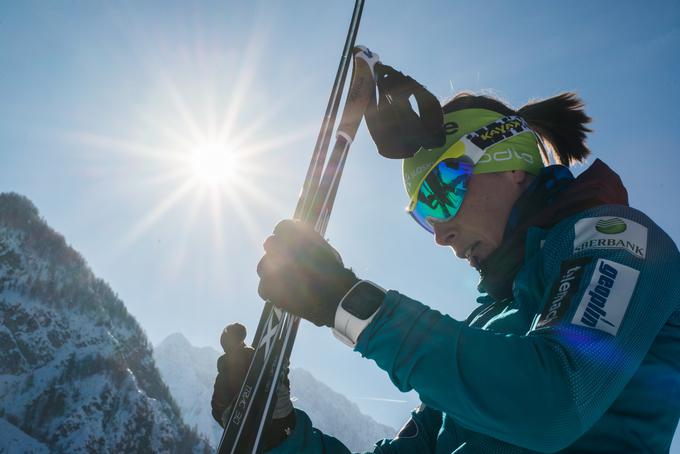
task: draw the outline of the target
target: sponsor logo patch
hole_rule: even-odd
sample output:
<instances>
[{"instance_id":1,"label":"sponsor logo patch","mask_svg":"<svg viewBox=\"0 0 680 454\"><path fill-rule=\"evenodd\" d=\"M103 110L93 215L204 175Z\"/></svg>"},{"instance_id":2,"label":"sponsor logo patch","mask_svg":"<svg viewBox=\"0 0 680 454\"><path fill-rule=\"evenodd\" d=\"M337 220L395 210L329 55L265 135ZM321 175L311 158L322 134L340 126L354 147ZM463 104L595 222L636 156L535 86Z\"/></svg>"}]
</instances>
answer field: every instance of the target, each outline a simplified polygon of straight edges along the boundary
<instances>
[{"instance_id":1,"label":"sponsor logo patch","mask_svg":"<svg viewBox=\"0 0 680 454\"><path fill-rule=\"evenodd\" d=\"M597 218L585 218L577 221L574 227L575 238L573 252L577 253L592 249L622 249L628 251L636 257L643 259L646 257L647 237L647 228L633 221L614 217L599 217Z\"/></svg>"},{"instance_id":2,"label":"sponsor logo patch","mask_svg":"<svg viewBox=\"0 0 680 454\"><path fill-rule=\"evenodd\" d=\"M445 134L447 135L451 135L456 133L459 129L459 125L455 122L451 121L444 124Z\"/></svg>"},{"instance_id":3,"label":"sponsor logo patch","mask_svg":"<svg viewBox=\"0 0 680 454\"><path fill-rule=\"evenodd\" d=\"M466 136L472 143L481 149L487 148L499 142L522 132L529 130L527 123L520 116L506 116L495 121L486 126L479 129L471 133Z\"/></svg>"},{"instance_id":4,"label":"sponsor logo patch","mask_svg":"<svg viewBox=\"0 0 680 454\"><path fill-rule=\"evenodd\" d=\"M626 223L622 219L618 218L612 218L610 219L601 219L595 224L595 228L598 232L611 235L625 232L627 228Z\"/></svg>"},{"instance_id":5,"label":"sponsor logo patch","mask_svg":"<svg viewBox=\"0 0 680 454\"><path fill-rule=\"evenodd\" d=\"M639 276L639 271L622 264L603 259L598 259L590 282L579 304L572 320L573 324L584 326L601 330L615 336L625 315Z\"/></svg>"},{"instance_id":6,"label":"sponsor logo patch","mask_svg":"<svg viewBox=\"0 0 680 454\"><path fill-rule=\"evenodd\" d=\"M530 164L534 164L534 158L529 153L521 152L521 153L512 148L508 148L500 151L493 152L495 153L487 152L482 155L478 162L479 163L487 163L493 161L500 162L507 161L514 158L520 160L522 160Z\"/></svg>"},{"instance_id":7,"label":"sponsor logo patch","mask_svg":"<svg viewBox=\"0 0 680 454\"><path fill-rule=\"evenodd\" d=\"M561 266L560 274L553 287L545 307L538 320L535 324L533 330L544 328L555 325L559 322L568 310L571 304L572 299L579 289L584 269L591 260L589 256L563 262Z\"/></svg>"}]
</instances>

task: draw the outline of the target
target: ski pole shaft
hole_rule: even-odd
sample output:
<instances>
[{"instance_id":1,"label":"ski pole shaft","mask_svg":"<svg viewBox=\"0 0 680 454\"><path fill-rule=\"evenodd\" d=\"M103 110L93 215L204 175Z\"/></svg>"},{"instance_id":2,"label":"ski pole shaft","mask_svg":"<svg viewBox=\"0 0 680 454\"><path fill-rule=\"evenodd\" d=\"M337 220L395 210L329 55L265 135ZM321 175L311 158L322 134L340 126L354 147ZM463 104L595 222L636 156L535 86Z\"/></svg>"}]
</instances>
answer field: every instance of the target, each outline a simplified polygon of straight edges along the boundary
<instances>
[{"instance_id":1,"label":"ski pole shaft","mask_svg":"<svg viewBox=\"0 0 680 454\"><path fill-rule=\"evenodd\" d=\"M327 151L334 126L340 101L351 59L351 52L354 47L364 5L364 0L356 0L350 24L331 92L317 140L314 149L295 211L294 218L298 218L309 209L308 205L311 201L310 194L315 194L324 167Z\"/></svg>"},{"instance_id":2,"label":"ski pole shaft","mask_svg":"<svg viewBox=\"0 0 680 454\"><path fill-rule=\"evenodd\" d=\"M273 410L272 403L283 365L289 358L300 318L282 312L266 302L253 342L257 347L245 379L233 407L218 449L220 453L256 453L260 451L262 437ZM331 158L334 164L323 173L322 191L319 185L326 158L327 150L349 64L349 55L355 40L363 7L364 0L357 0L355 6L343 53L324 118L297 206L294 217L305 219L317 228L325 229L331 209L327 205L332 205L347 151L359 125L369 98L362 104L356 104L356 89L350 89L338 133L338 142L344 141L344 145L335 145ZM368 97L373 86L373 81L367 80L365 69L361 80ZM249 431L243 429L247 426L257 429L255 439L248 439ZM320 225L317 221L320 212L325 214L325 219ZM261 405L259 396L264 393L266 397ZM329 173L337 174L335 178L328 177Z\"/></svg>"},{"instance_id":3,"label":"ski pole shaft","mask_svg":"<svg viewBox=\"0 0 680 454\"><path fill-rule=\"evenodd\" d=\"M261 440L271 416L276 390L283 365L287 363L295 338L300 318L282 312L268 304L269 312L263 328L258 327L261 341L257 346L254 357L222 438L221 447L226 446L220 453L256 453L261 445ZM318 228L327 224L327 218L320 224L313 213L330 213L335 193L349 147L355 135L368 102L373 94L374 86L371 56L375 62L377 58L364 49L356 49L355 54L355 66L335 145L320 186L316 193L315 210L308 214L307 221ZM256 435L254 440L244 438L254 431ZM262 393L265 397L259 398Z\"/></svg>"},{"instance_id":4,"label":"ski pole shaft","mask_svg":"<svg viewBox=\"0 0 680 454\"><path fill-rule=\"evenodd\" d=\"M340 101L351 59L351 52L354 47L364 6L365 0L356 0L340 60L318 136L293 217L297 219L301 218L309 209L317 190L326 159L327 151L334 126ZM266 302L255 333L252 344L257 346L260 342L261 336L270 317L272 308L271 303Z\"/></svg>"},{"instance_id":5,"label":"ski pole shaft","mask_svg":"<svg viewBox=\"0 0 680 454\"><path fill-rule=\"evenodd\" d=\"M348 150L353 141L368 104L374 94L375 80L374 67L378 60L378 56L360 45L353 50L355 64L344 110L336 136L336 141L321 181L304 220L313 225L317 231L323 235L339 184ZM319 224L319 219L327 218L324 224Z\"/></svg>"},{"instance_id":6,"label":"ski pole shaft","mask_svg":"<svg viewBox=\"0 0 680 454\"><path fill-rule=\"evenodd\" d=\"M306 221L313 225L318 232L323 236L330 215L348 152L363 117L366 107L374 92L374 76L373 67L378 60L377 56L364 48L354 48L353 52L354 56L354 69L347 98L336 137L336 141L328 164L325 170L312 207L318 206L315 210L310 212ZM258 428L255 442L256 446L261 446L260 441L272 416L279 378L284 366L289 360L299 324L299 317L286 313L281 338L281 346L272 352L272 358L274 370L271 376L271 384L264 384L269 388L263 411L265 418L261 419ZM324 212L325 217L319 217Z\"/></svg>"}]
</instances>

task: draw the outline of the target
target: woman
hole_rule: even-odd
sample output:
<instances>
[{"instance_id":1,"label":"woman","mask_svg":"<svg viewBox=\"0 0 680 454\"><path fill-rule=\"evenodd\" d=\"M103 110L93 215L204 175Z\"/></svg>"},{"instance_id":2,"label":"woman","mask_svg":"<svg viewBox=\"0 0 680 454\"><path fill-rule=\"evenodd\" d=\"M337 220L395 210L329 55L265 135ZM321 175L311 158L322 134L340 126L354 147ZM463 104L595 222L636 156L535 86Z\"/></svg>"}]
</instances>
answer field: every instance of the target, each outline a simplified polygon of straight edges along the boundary
<instances>
[{"instance_id":1,"label":"woman","mask_svg":"<svg viewBox=\"0 0 680 454\"><path fill-rule=\"evenodd\" d=\"M481 272L479 307L464 321L457 321L395 291L386 292L369 281L361 281L338 260L339 256L323 239L301 223L283 220L264 244L266 253L258 267L261 297L318 325L331 327L339 338L386 371L400 391L416 390L423 402L395 439L378 442L375 453L667 452L680 414L680 255L673 241L645 215L627 205L627 193L618 176L599 160L575 179L567 166L584 160L590 153L584 142L589 120L574 94L564 94L513 110L494 98L462 94L443 106L447 142L439 149L423 149L404 161L404 182L410 201L409 214L443 246L447 246ZM338 440L318 432L303 411L279 412L269 445L275 453L349 452ZM235 368L222 367L220 374L244 375ZM279 398L279 407L290 409L285 391ZM557 164L546 166L549 147ZM216 399L226 408L231 395Z\"/></svg>"}]
</instances>

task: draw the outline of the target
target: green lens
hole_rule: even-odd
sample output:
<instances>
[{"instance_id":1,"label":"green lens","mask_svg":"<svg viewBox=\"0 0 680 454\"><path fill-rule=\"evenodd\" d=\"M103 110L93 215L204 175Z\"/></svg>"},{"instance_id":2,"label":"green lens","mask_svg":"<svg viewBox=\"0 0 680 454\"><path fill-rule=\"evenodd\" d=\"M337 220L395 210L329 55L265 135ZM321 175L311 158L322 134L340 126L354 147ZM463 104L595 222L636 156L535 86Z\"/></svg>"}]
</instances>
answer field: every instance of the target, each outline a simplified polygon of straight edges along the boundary
<instances>
[{"instance_id":1,"label":"green lens","mask_svg":"<svg viewBox=\"0 0 680 454\"><path fill-rule=\"evenodd\" d=\"M432 222L444 221L454 217L460 208L467 190L468 181L472 173L473 165L466 157L446 159L436 165L427 176L419 189L417 203L411 214L416 221L427 230L433 233Z\"/></svg>"}]
</instances>

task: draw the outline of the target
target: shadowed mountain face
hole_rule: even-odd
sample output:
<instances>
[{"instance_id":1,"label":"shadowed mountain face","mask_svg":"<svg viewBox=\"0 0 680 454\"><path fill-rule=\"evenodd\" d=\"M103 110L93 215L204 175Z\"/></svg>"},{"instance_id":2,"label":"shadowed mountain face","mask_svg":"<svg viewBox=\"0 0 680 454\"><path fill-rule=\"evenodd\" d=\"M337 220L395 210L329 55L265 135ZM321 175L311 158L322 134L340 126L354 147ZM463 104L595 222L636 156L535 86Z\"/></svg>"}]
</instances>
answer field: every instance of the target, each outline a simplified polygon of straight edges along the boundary
<instances>
[{"instance_id":1,"label":"shadowed mountain face","mask_svg":"<svg viewBox=\"0 0 680 454\"><path fill-rule=\"evenodd\" d=\"M209 347L193 347L183 335L177 333L169 336L154 349L154 357L163 378L181 409L184 420L208 438L215 447L218 443L223 431L211 416L210 401L217 369L216 364L220 353ZM395 429L378 423L367 415L362 414L357 406L345 397L317 380L307 371L300 369L292 369L290 373L291 393L296 407L307 412L315 426L327 434L335 436L353 451L362 451L371 450L374 443L382 438L393 437L396 433Z\"/></svg>"},{"instance_id":2,"label":"shadowed mountain face","mask_svg":"<svg viewBox=\"0 0 680 454\"><path fill-rule=\"evenodd\" d=\"M16 194L0 194L0 452L208 452L209 446L182 422L179 411L155 367L150 344L140 326L105 282L95 277L81 256L40 218L37 210L29 200Z\"/></svg>"}]
</instances>

